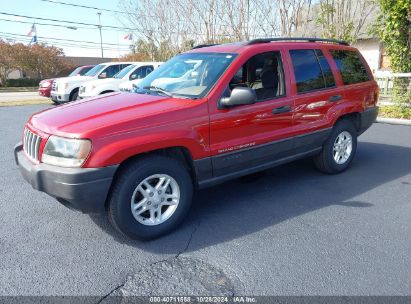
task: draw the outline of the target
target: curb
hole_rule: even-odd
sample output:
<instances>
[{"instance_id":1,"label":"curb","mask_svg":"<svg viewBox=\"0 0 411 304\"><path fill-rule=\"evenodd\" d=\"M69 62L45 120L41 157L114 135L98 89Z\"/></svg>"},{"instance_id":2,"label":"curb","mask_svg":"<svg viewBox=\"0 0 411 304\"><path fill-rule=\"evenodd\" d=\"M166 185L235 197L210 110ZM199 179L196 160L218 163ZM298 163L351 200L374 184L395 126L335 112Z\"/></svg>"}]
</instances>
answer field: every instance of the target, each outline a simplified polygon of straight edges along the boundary
<instances>
[{"instance_id":1,"label":"curb","mask_svg":"<svg viewBox=\"0 0 411 304\"><path fill-rule=\"evenodd\" d=\"M376 122L379 123L384 123L389 124L400 125L411 126L411 120L407 119L403 119L389 118L377 117Z\"/></svg>"}]
</instances>

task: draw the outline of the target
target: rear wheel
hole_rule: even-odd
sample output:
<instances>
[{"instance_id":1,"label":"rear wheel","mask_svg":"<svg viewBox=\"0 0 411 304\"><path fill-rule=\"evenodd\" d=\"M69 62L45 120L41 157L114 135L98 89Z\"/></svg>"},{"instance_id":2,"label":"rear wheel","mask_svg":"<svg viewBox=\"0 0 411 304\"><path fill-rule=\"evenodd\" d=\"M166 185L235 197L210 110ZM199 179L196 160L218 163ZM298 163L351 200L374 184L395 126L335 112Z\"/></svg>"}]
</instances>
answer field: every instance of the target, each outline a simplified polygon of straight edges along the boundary
<instances>
[{"instance_id":1,"label":"rear wheel","mask_svg":"<svg viewBox=\"0 0 411 304\"><path fill-rule=\"evenodd\" d=\"M160 156L152 156L140 159L128 165L126 169L122 171L114 183L109 200L109 219L115 228L128 237L135 239L141 239L146 240L155 238L165 234L176 228L184 219L191 205L193 190L192 180L187 170L183 164L176 159Z\"/></svg>"},{"instance_id":2,"label":"rear wheel","mask_svg":"<svg viewBox=\"0 0 411 304\"><path fill-rule=\"evenodd\" d=\"M339 120L334 127L330 136L323 146L321 153L314 157L314 162L316 166L320 171L331 174L339 173L347 169L355 155L357 144L357 131L353 123L347 119Z\"/></svg>"}]
</instances>

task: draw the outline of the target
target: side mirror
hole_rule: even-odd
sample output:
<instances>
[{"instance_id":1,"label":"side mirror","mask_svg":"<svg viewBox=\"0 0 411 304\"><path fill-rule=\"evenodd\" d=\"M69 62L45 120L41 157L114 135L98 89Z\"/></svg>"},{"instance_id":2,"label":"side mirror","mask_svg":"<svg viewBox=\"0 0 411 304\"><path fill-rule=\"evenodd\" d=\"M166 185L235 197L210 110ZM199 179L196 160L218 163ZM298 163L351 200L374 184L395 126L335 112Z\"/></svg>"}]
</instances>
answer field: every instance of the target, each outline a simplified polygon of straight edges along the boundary
<instances>
[{"instance_id":1,"label":"side mirror","mask_svg":"<svg viewBox=\"0 0 411 304\"><path fill-rule=\"evenodd\" d=\"M255 91L248 87L235 87L232 91L230 97L225 97L221 98L219 104L221 108L224 108L236 106L253 104L256 102L257 98Z\"/></svg>"},{"instance_id":2,"label":"side mirror","mask_svg":"<svg viewBox=\"0 0 411 304\"><path fill-rule=\"evenodd\" d=\"M132 74L130 78L130 80L132 80L136 79L137 76L134 74Z\"/></svg>"},{"instance_id":3,"label":"side mirror","mask_svg":"<svg viewBox=\"0 0 411 304\"><path fill-rule=\"evenodd\" d=\"M100 79L104 79L107 78L107 74L108 73L104 72L100 74L98 78Z\"/></svg>"}]
</instances>

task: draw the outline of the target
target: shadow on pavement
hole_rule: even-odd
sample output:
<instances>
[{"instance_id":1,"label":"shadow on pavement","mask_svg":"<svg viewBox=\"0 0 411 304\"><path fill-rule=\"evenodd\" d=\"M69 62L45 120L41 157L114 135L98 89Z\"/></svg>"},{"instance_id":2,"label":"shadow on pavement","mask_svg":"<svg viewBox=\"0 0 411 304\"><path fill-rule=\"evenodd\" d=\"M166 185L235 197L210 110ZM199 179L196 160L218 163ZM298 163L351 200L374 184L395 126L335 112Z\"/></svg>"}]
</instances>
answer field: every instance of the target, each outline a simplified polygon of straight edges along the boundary
<instances>
[{"instance_id":1,"label":"shadow on pavement","mask_svg":"<svg viewBox=\"0 0 411 304\"><path fill-rule=\"evenodd\" d=\"M148 242L131 241L123 237L112 228L104 215L91 215L92 220L118 241L138 248L156 253L177 254L181 251L181 239L188 241L195 228L200 224L187 251L192 251L228 241L250 234L275 225L281 222L318 209L334 205L350 208L372 208L373 202L356 201L351 199L383 184L399 178L411 172L411 148L364 142L360 142L358 147L357 154L350 168L344 173L337 175L326 175L314 170L311 160L303 160L285 165L232 181L204 190L200 191L188 218L177 231L159 239Z\"/></svg>"}]
</instances>

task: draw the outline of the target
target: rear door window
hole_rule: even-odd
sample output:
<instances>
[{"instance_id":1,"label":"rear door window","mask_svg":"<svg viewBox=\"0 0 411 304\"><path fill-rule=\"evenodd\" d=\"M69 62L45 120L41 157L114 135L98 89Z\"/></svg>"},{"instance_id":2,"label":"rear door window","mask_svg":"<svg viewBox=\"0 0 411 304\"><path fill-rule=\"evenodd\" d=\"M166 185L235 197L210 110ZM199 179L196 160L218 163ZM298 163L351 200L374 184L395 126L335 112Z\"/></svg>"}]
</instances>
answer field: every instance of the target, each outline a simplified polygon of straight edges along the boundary
<instances>
[{"instance_id":1,"label":"rear door window","mask_svg":"<svg viewBox=\"0 0 411 304\"><path fill-rule=\"evenodd\" d=\"M337 50L330 50L330 51L342 76L343 82L346 85L358 83L365 82L370 80L368 73L363 61L357 51Z\"/></svg>"},{"instance_id":2,"label":"rear door window","mask_svg":"<svg viewBox=\"0 0 411 304\"><path fill-rule=\"evenodd\" d=\"M305 49L307 50L290 50L290 54L292 61L296 81L297 91L298 93L302 93L326 88L335 86L335 81L330 67L321 50Z\"/></svg>"}]
</instances>

